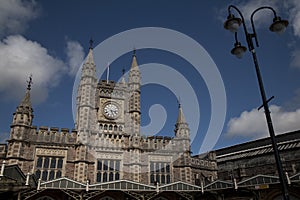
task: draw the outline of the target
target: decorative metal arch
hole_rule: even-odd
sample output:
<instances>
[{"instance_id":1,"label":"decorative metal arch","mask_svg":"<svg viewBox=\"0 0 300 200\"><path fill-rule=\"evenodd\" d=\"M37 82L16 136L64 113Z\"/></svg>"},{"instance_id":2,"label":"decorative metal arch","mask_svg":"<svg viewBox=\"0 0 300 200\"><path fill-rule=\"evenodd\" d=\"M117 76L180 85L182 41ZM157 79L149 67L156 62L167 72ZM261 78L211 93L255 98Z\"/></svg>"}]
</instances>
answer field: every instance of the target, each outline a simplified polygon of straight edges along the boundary
<instances>
[{"instance_id":1,"label":"decorative metal arch","mask_svg":"<svg viewBox=\"0 0 300 200\"><path fill-rule=\"evenodd\" d=\"M89 185L89 190L115 190L138 191L155 191L156 189L156 187L148 185L135 182L126 180L117 180L119 181L114 181Z\"/></svg>"},{"instance_id":2,"label":"decorative metal arch","mask_svg":"<svg viewBox=\"0 0 300 200\"><path fill-rule=\"evenodd\" d=\"M204 189L208 191L216 190L220 190L225 189L233 188L233 183L225 181L219 180L217 180L205 186Z\"/></svg>"},{"instance_id":3,"label":"decorative metal arch","mask_svg":"<svg viewBox=\"0 0 300 200\"><path fill-rule=\"evenodd\" d=\"M84 184L73 180L65 177L64 177L62 178L61 178L45 182L44 182L40 184L40 188L47 189L68 189L77 190L81 190L86 188L86 185Z\"/></svg>"},{"instance_id":4,"label":"decorative metal arch","mask_svg":"<svg viewBox=\"0 0 300 200\"><path fill-rule=\"evenodd\" d=\"M194 185L186 183L179 181L177 182L176 182L165 185L159 187L159 191L201 191L201 187Z\"/></svg>"},{"instance_id":5,"label":"decorative metal arch","mask_svg":"<svg viewBox=\"0 0 300 200\"><path fill-rule=\"evenodd\" d=\"M276 184L279 183L279 177L275 176L261 175L257 175L255 176L240 182L238 184L239 187L248 187L262 185L272 184Z\"/></svg>"}]
</instances>

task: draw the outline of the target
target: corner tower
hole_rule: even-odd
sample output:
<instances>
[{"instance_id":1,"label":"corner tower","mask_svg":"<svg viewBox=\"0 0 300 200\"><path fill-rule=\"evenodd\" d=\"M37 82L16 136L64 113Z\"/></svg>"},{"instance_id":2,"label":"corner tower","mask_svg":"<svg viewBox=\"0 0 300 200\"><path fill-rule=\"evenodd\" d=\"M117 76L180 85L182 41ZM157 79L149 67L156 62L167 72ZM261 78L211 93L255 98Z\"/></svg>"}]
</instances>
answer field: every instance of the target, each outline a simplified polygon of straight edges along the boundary
<instances>
[{"instance_id":1,"label":"corner tower","mask_svg":"<svg viewBox=\"0 0 300 200\"><path fill-rule=\"evenodd\" d=\"M32 124L33 116L34 118L33 111L30 97L30 93L32 81L32 77L30 76L28 83L27 90L25 95L21 102L17 108L15 113L13 115L13 119L11 127L17 126L30 127Z\"/></svg>"},{"instance_id":2,"label":"corner tower","mask_svg":"<svg viewBox=\"0 0 300 200\"><path fill-rule=\"evenodd\" d=\"M181 104L179 102L178 109L178 115L177 120L175 126L175 131L174 129L175 134L175 138L173 138L179 142L180 151L184 152L189 151L190 151L190 130L184 116Z\"/></svg>"},{"instance_id":3,"label":"corner tower","mask_svg":"<svg viewBox=\"0 0 300 200\"><path fill-rule=\"evenodd\" d=\"M30 136L31 132L33 117L33 111L31 102L30 93L32 81L32 77L30 76L28 83L26 94L17 108L13 116L10 133L10 137L8 141L8 147L7 156L8 164L18 164L21 169L29 170L28 167L25 167L26 163L28 163L25 154L28 148L28 140Z\"/></svg>"},{"instance_id":4,"label":"corner tower","mask_svg":"<svg viewBox=\"0 0 300 200\"><path fill-rule=\"evenodd\" d=\"M132 62L129 74L128 81L129 92L128 103L128 110L130 122L130 126L129 128L130 134L135 135L140 135L140 114L141 116L140 107L140 89L141 77L136 57L136 50L134 50L132 60Z\"/></svg>"},{"instance_id":5,"label":"corner tower","mask_svg":"<svg viewBox=\"0 0 300 200\"><path fill-rule=\"evenodd\" d=\"M74 163L75 163L74 176L75 180L85 182L88 178L89 159L88 148L87 144L91 135L96 129L96 98L95 100L97 83L96 74L96 66L94 62L93 55L93 49L92 45L93 41L90 39L90 45L88 54L82 68L80 83L78 88L77 99L77 107L76 122L75 127L77 130L77 145L75 151L76 151Z\"/></svg>"},{"instance_id":6,"label":"corner tower","mask_svg":"<svg viewBox=\"0 0 300 200\"><path fill-rule=\"evenodd\" d=\"M81 77L78 89L77 98L77 105L76 122L75 126L81 139L83 143L85 143L88 135L90 132L95 130L96 120L95 98L96 92L97 83L96 74L96 66L94 62L93 53L92 40L91 40L88 54L82 68Z\"/></svg>"}]
</instances>

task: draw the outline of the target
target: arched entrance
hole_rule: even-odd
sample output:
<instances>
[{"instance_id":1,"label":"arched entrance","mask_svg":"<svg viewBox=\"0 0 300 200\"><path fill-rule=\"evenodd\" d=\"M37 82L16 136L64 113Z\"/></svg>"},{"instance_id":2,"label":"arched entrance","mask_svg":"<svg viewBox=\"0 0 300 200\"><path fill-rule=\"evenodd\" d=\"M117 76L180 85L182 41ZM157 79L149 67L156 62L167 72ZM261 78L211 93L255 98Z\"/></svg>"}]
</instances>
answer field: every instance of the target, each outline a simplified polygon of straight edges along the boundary
<instances>
[{"instance_id":1,"label":"arched entrance","mask_svg":"<svg viewBox=\"0 0 300 200\"><path fill-rule=\"evenodd\" d=\"M106 197L103 197L99 200L116 200L108 196L104 196Z\"/></svg>"},{"instance_id":2,"label":"arched entrance","mask_svg":"<svg viewBox=\"0 0 300 200\"><path fill-rule=\"evenodd\" d=\"M37 200L56 200L51 197L47 196L43 196L36 199Z\"/></svg>"}]
</instances>

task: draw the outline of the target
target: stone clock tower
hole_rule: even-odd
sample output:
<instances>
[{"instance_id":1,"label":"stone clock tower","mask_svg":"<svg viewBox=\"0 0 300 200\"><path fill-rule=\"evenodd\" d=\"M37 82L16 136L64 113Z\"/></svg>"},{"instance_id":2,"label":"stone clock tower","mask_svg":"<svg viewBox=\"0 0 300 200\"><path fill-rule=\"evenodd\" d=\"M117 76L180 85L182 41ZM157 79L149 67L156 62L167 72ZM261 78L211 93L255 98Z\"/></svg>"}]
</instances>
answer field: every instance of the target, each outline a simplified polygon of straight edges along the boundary
<instances>
[{"instance_id":1,"label":"stone clock tower","mask_svg":"<svg viewBox=\"0 0 300 200\"><path fill-rule=\"evenodd\" d=\"M98 84L97 89L97 103L96 107L97 113L98 125L101 133L107 133L116 134L123 133L125 129L125 122L126 108L125 110L127 88L124 83L116 83L112 81L101 80Z\"/></svg>"},{"instance_id":2,"label":"stone clock tower","mask_svg":"<svg viewBox=\"0 0 300 200\"><path fill-rule=\"evenodd\" d=\"M130 70L129 72L128 83L126 83L124 76L121 81L117 83L113 81L101 80L98 84L97 89L97 93L96 97L97 101L96 105L98 124L101 133L111 133L113 134L126 133L129 135L140 135L140 74L136 58L135 51L134 51Z\"/></svg>"}]
</instances>

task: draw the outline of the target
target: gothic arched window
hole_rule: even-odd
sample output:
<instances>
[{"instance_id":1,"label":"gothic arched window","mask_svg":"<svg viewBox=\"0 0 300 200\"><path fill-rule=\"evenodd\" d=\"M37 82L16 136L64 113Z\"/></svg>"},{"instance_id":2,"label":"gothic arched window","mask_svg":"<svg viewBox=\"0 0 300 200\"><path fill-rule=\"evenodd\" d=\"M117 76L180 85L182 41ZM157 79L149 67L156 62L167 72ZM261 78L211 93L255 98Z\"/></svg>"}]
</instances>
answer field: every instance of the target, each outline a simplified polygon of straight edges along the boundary
<instances>
[{"instance_id":1,"label":"gothic arched window","mask_svg":"<svg viewBox=\"0 0 300 200\"><path fill-rule=\"evenodd\" d=\"M48 171L43 171L42 174L42 180L45 181L48 179Z\"/></svg>"},{"instance_id":2,"label":"gothic arched window","mask_svg":"<svg viewBox=\"0 0 300 200\"><path fill-rule=\"evenodd\" d=\"M43 161L42 157L38 157L36 167L42 167L42 161Z\"/></svg>"},{"instance_id":3,"label":"gothic arched window","mask_svg":"<svg viewBox=\"0 0 300 200\"><path fill-rule=\"evenodd\" d=\"M61 158L60 157L57 164L57 168L62 168L63 164L63 159Z\"/></svg>"},{"instance_id":4,"label":"gothic arched window","mask_svg":"<svg viewBox=\"0 0 300 200\"><path fill-rule=\"evenodd\" d=\"M49 157L45 157L44 162L44 168L48 168L49 166Z\"/></svg>"},{"instance_id":5,"label":"gothic arched window","mask_svg":"<svg viewBox=\"0 0 300 200\"><path fill-rule=\"evenodd\" d=\"M107 182L107 172L104 172L103 175L103 182Z\"/></svg>"},{"instance_id":6,"label":"gothic arched window","mask_svg":"<svg viewBox=\"0 0 300 200\"><path fill-rule=\"evenodd\" d=\"M55 173L54 170L51 170L49 174L49 180L53 180L54 178Z\"/></svg>"},{"instance_id":7,"label":"gothic arched window","mask_svg":"<svg viewBox=\"0 0 300 200\"><path fill-rule=\"evenodd\" d=\"M55 168L56 166L56 158L54 157L52 158L51 159L50 168Z\"/></svg>"},{"instance_id":8,"label":"gothic arched window","mask_svg":"<svg viewBox=\"0 0 300 200\"><path fill-rule=\"evenodd\" d=\"M40 169L39 171L38 169L35 174L38 180L39 178L40 180L41 173Z\"/></svg>"},{"instance_id":9,"label":"gothic arched window","mask_svg":"<svg viewBox=\"0 0 300 200\"><path fill-rule=\"evenodd\" d=\"M96 181L99 182L101 182L101 172L98 172L97 175Z\"/></svg>"},{"instance_id":10,"label":"gothic arched window","mask_svg":"<svg viewBox=\"0 0 300 200\"><path fill-rule=\"evenodd\" d=\"M109 181L113 181L114 177L114 176L113 172L110 172L109 175Z\"/></svg>"},{"instance_id":11,"label":"gothic arched window","mask_svg":"<svg viewBox=\"0 0 300 200\"><path fill-rule=\"evenodd\" d=\"M120 179L120 175L117 171L115 175L115 180L119 180Z\"/></svg>"},{"instance_id":12,"label":"gothic arched window","mask_svg":"<svg viewBox=\"0 0 300 200\"><path fill-rule=\"evenodd\" d=\"M56 178L61 178L62 173L59 169L56 173Z\"/></svg>"}]
</instances>

